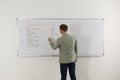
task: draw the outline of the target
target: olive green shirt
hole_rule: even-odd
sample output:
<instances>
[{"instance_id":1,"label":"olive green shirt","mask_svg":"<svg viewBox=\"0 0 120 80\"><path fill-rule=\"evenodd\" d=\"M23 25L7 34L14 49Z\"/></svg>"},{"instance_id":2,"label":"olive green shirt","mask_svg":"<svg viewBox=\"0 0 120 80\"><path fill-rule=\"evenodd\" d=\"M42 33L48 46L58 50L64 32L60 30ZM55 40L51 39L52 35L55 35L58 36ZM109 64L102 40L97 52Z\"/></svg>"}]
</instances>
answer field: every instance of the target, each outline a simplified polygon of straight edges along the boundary
<instances>
[{"instance_id":1,"label":"olive green shirt","mask_svg":"<svg viewBox=\"0 0 120 80\"><path fill-rule=\"evenodd\" d=\"M77 61L77 42L76 37L70 34L66 33L64 35L60 37L54 42L52 40L50 41L50 45L54 50L58 48L59 48L59 62L62 63L69 63Z\"/></svg>"}]
</instances>

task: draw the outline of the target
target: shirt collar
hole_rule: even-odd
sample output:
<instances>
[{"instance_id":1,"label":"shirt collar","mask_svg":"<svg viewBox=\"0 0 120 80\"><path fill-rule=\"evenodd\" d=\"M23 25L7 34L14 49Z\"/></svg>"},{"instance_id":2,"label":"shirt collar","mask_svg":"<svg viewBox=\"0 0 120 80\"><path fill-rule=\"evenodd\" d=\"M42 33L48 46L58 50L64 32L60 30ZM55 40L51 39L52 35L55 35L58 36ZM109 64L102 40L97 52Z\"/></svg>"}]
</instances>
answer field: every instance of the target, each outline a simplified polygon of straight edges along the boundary
<instances>
[{"instance_id":1,"label":"shirt collar","mask_svg":"<svg viewBox=\"0 0 120 80\"><path fill-rule=\"evenodd\" d=\"M66 32L62 34L64 35L63 36L69 33Z\"/></svg>"}]
</instances>

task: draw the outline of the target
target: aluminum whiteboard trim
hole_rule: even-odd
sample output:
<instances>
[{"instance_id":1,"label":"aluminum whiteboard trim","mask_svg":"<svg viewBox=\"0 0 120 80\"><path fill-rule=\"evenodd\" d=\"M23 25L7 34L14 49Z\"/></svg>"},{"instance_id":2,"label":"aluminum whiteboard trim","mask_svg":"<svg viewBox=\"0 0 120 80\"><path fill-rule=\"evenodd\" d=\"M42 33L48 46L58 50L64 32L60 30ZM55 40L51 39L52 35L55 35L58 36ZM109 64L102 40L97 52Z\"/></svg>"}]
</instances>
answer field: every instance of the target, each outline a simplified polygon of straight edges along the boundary
<instances>
[{"instance_id":1,"label":"aluminum whiteboard trim","mask_svg":"<svg viewBox=\"0 0 120 80\"><path fill-rule=\"evenodd\" d=\"M19 42L19 38L18 37L19 37L18 33L19 35L18 30L18 26L19 28L18 23L18 17L16 20L16 24L17 34L17 56L18 56L19 44L18 46Z\"/></svg>"},{"instance_id":2,"label":"aluminum whiteboard trim","mask_svg":"<svg viewBox=\"0 0 120 80\"><path fill-rule=\"evenodd\" d=\"M15 18L18 20L104 20L104 18Z\"/></svg>"},{"instance_id":3,"label":"aluminum whiteboard trim","mask_svg":"<svg viewBox=\"0 0 120 80\"><path fill-rule=\"evenodd\" d=\"M59 55L18 55L17 53L17 56L24 57L59 57Z\"/></svg>"}]
</instances>

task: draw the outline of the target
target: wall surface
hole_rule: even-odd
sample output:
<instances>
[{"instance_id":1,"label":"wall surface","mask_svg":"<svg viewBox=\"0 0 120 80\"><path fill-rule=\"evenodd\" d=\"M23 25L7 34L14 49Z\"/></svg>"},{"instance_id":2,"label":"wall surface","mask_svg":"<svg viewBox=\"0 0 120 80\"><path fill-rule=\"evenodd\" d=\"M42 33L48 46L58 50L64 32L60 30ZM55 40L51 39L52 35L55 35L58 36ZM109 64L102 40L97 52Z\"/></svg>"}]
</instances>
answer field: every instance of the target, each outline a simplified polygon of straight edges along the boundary
<instances>
[{"instance_id":1,"label":"wall surface","mask_svg":"<svg viewBox=\"0 0 120 80\"><path fill-rule=\"evenodd\" d=\"M105 55L101 57L81 57L79 58L77 63L76 64L76 68L77 80L120 80L120 34L120 21L120 0L0 0L0 80L60 80L60 75L58 59L57 57L42 57L44 58L38 57L18 57L17 54L17 33L16 18L103 18L105 19L104 30L104 47ZM68 73L68 80L70 80L69 75Z\"/></svg>"}]
</instances>

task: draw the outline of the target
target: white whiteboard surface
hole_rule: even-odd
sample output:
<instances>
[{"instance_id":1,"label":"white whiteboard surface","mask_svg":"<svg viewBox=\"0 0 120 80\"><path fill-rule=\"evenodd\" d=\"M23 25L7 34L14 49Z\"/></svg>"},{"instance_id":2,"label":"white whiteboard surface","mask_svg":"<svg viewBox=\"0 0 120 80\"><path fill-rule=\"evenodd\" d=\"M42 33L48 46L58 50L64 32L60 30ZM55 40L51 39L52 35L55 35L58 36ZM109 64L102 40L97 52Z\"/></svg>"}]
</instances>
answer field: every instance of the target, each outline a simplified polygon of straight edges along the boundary
<instances>
[{"instance_id":1,"label":"white whiteboard surface","mask_svg":"<svg viewBox=\"0 0 120 80\"><path fill-rule=\"evenodd\" d=\"M69 26L69 30L68 32L73 34L77 37L78 45L78 56L102 56L104 53L103 35L103 30L104 20L102 19L77 18L35 18L25 19L19 18L17 19L18 33L18 50L17 55L20 56L58 56L59 54L58 49L53 51L49 44L48 39L48 37L52 37L56 39L62 35L59 32L59 25L62 24L67 24Z\"/></svg>"}]
</instances>

